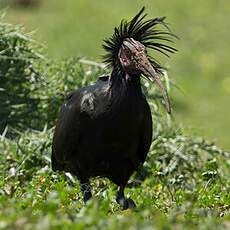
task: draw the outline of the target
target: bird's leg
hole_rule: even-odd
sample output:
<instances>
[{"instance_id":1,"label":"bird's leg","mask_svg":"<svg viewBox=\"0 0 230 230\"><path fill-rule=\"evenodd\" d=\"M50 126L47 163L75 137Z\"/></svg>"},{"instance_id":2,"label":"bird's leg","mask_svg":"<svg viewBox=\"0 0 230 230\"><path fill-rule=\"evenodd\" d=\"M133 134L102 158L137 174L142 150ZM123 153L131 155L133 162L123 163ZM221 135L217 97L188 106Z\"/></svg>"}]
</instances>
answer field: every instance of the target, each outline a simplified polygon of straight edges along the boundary
<instances>
[{"instance_id":1,"label":"bird's leg","mask_svg":"<svg viewBox=\"0 0 230 230\"><path fill-rule=\"evenodd\" d=\"M80 183L80 187L83 194L83 199L85 204L92 196L91 192L91 188L88 180L83 182L82 180Z\"/></svg>"},{"instance_id":2,"label":"bird's leg","mask_svg":"<svg viewBox=\"0 0 230 230\"><path fill-rule=\"evenodd\" d=\"M124 191L125 186L124 185L120 185L118 189L117 195L116 199L117 203L121 205L123 209L124 210L129 208L130 209L134 209L136 206L133 200L128 198L129 199L125 198Z\"/></svg>"}]
</instances>

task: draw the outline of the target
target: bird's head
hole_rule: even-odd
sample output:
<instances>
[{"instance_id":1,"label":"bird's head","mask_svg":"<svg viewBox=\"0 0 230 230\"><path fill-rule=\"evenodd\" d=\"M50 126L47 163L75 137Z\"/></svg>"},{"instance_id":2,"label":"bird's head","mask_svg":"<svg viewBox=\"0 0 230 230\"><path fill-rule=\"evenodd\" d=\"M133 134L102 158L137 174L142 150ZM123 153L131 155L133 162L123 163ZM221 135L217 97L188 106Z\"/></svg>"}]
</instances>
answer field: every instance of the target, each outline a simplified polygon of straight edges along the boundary
<instances>
[{"instance_id":1,"label":"bird's head","mask_svg":"<svg viewBox=\"0 0 230 230\"><path fill-rule=\"evenodd\" d=\"M166 43L172 43L172 37L177 37L169 31L168 27L164 21L166 17L152 19L144 21L146 14L142 15L144 11L144 6L139 13L130 21L122 21L120 26L114 29L114 34L110 39L104 40L103 48L107 51L104 61L113 67L119 75L124 76L128 75L131 76L136 76L142 74L148 79L156 83L159 87L163 95L168 113L172 112L169 99L168 94L159 76L163 73L164 68L154 59L148 55L147 49L153 49L169 57L168 53L173 53L177 50L171 46ZM158 25L162 25L166 30L162 30L158 29Z\"/></svg>"},{"instance_id":2,"label":"bird's head","mask_svg":"<svg viewBox=\"0 0 230 230\"><path fill-rule=\"evenodd\" d=\"M139 74L143 71L141 71L141 67L145 65L144 64L148 62L149 63L147 58L146 55L146 50L144 45L137 41L132 38L128 38L124 40L119 51L118 55L119 61L122 67L125 72L131 75Z\"/></svg>"},{"instance_id":3,"label":"bird's head","mask_svg":"<svg viewBox=\"0 0 230 230\"><path fill-rule=\"evenodd\" d=\"M124 71L131 76L134 76L139 74L143 74L145 77L154 82L158 85L161 91L165 101L166 107L168 113L171 113L171 107L170 102L167 91L166 90L160 78L154 69L154 68L148 58L146 49L144 45L137 41L132 38L128 38L123 41L123 43L119 51L118 56L121 65Z\"/></svg>"}]
</instances>

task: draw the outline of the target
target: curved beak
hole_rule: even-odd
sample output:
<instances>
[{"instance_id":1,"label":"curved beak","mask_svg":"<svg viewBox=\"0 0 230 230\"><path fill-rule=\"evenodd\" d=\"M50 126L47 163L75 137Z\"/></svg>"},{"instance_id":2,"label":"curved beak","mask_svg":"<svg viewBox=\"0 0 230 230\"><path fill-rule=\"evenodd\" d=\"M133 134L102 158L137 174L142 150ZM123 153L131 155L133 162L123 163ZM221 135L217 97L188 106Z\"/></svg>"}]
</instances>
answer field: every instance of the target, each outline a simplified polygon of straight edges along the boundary
<instances>
[{"instance_id":1,"label":"curved beak","mask_svg":"<svg viewBox=\"0 0 230 230\"><path fill-rule=\"evenodd\" d=\"M139 57L138 63L138 67L139 69L142 73L144 75L149 79L157 84L158 86L159 87L164 99L166 108L168 113L171 114L171 105L167 91L159 76L156 72L146 56L144 54Z\"/></svg>"}]
</instances>

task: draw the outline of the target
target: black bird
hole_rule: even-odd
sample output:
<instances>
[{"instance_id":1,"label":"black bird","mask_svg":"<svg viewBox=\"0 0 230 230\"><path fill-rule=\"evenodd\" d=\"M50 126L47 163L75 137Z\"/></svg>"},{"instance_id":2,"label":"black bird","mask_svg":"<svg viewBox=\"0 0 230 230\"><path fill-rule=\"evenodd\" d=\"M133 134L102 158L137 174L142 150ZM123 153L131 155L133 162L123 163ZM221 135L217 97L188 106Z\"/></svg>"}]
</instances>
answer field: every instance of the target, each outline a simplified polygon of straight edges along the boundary
<instances>
[{"instance_id":1,"label":"black bird","mask_svg":"<svg viewBox=\"0 0 230 230\"><path fill-rule=\"evenodd\" d=\"M52 166L53 170L62 170L70 172L79 179L85 202L92 196L89 184L89 178L97 176L107 177L119 187L116 200L124 209L135 207L135 203L130 199L125 198L124 193L124 189L128 180L134 171L137 170L138 166L144 163L152 141L152 121L150 108L142 92L140 79L143 74L146 78L155 82L159 87L163 95L168 113L172 112L167 92L159 76L162 72L163 68L157 61L148 55L147 50L149 48L160 52L168 56L168 53L173 53L177 50L169 45L175 35L172 34L164 21L166 17L145 20L144 6L137 15L130 21L122 21L119 27L114 29L112 37L104 41L103 47L107 53L103 60L112 67L111 75L100 77L95 84L77 90L69 95L66 99L63 105L57 122L53 140L52 153Z\"/></svg>"}]
</instances>

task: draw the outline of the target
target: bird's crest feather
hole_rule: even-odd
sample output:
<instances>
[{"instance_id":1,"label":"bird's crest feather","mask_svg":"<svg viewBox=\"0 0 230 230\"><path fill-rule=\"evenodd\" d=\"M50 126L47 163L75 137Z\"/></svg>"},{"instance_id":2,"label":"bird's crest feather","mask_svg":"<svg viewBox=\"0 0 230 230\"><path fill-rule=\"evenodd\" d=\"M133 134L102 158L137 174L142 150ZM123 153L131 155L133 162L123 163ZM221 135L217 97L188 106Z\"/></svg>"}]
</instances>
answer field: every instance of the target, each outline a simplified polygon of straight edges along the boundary
<instances>
[{"instance_id":1,"label":"bird's crest feather","mask_svg":"<svg viewBox=\"0 0 230 230\"><path fill-rule=\"evenodd\" d=\"M132 17L131 21L122 20L119 27L115 27L113 35L109 38L104 40L103 47L107 53L104 56L104 62L109 65L114 67L118 65L119 66L118 56L119 50L125 38L132 38L140 42L148 49L152 49L161 53L169 57L169 54L178 51L169 44L173 42L173 38L177 38L177 36L173 34L170 30L168 26L165 22L165 17L160 17L148 20L144 20L147 15L148 14L144 14L145 7L143 7L136 16ZM150 60L154 68L158 73L162 73L163 66L159 63L153 58L149 56L149 60Z\"/></svg>"}]
</instances>

